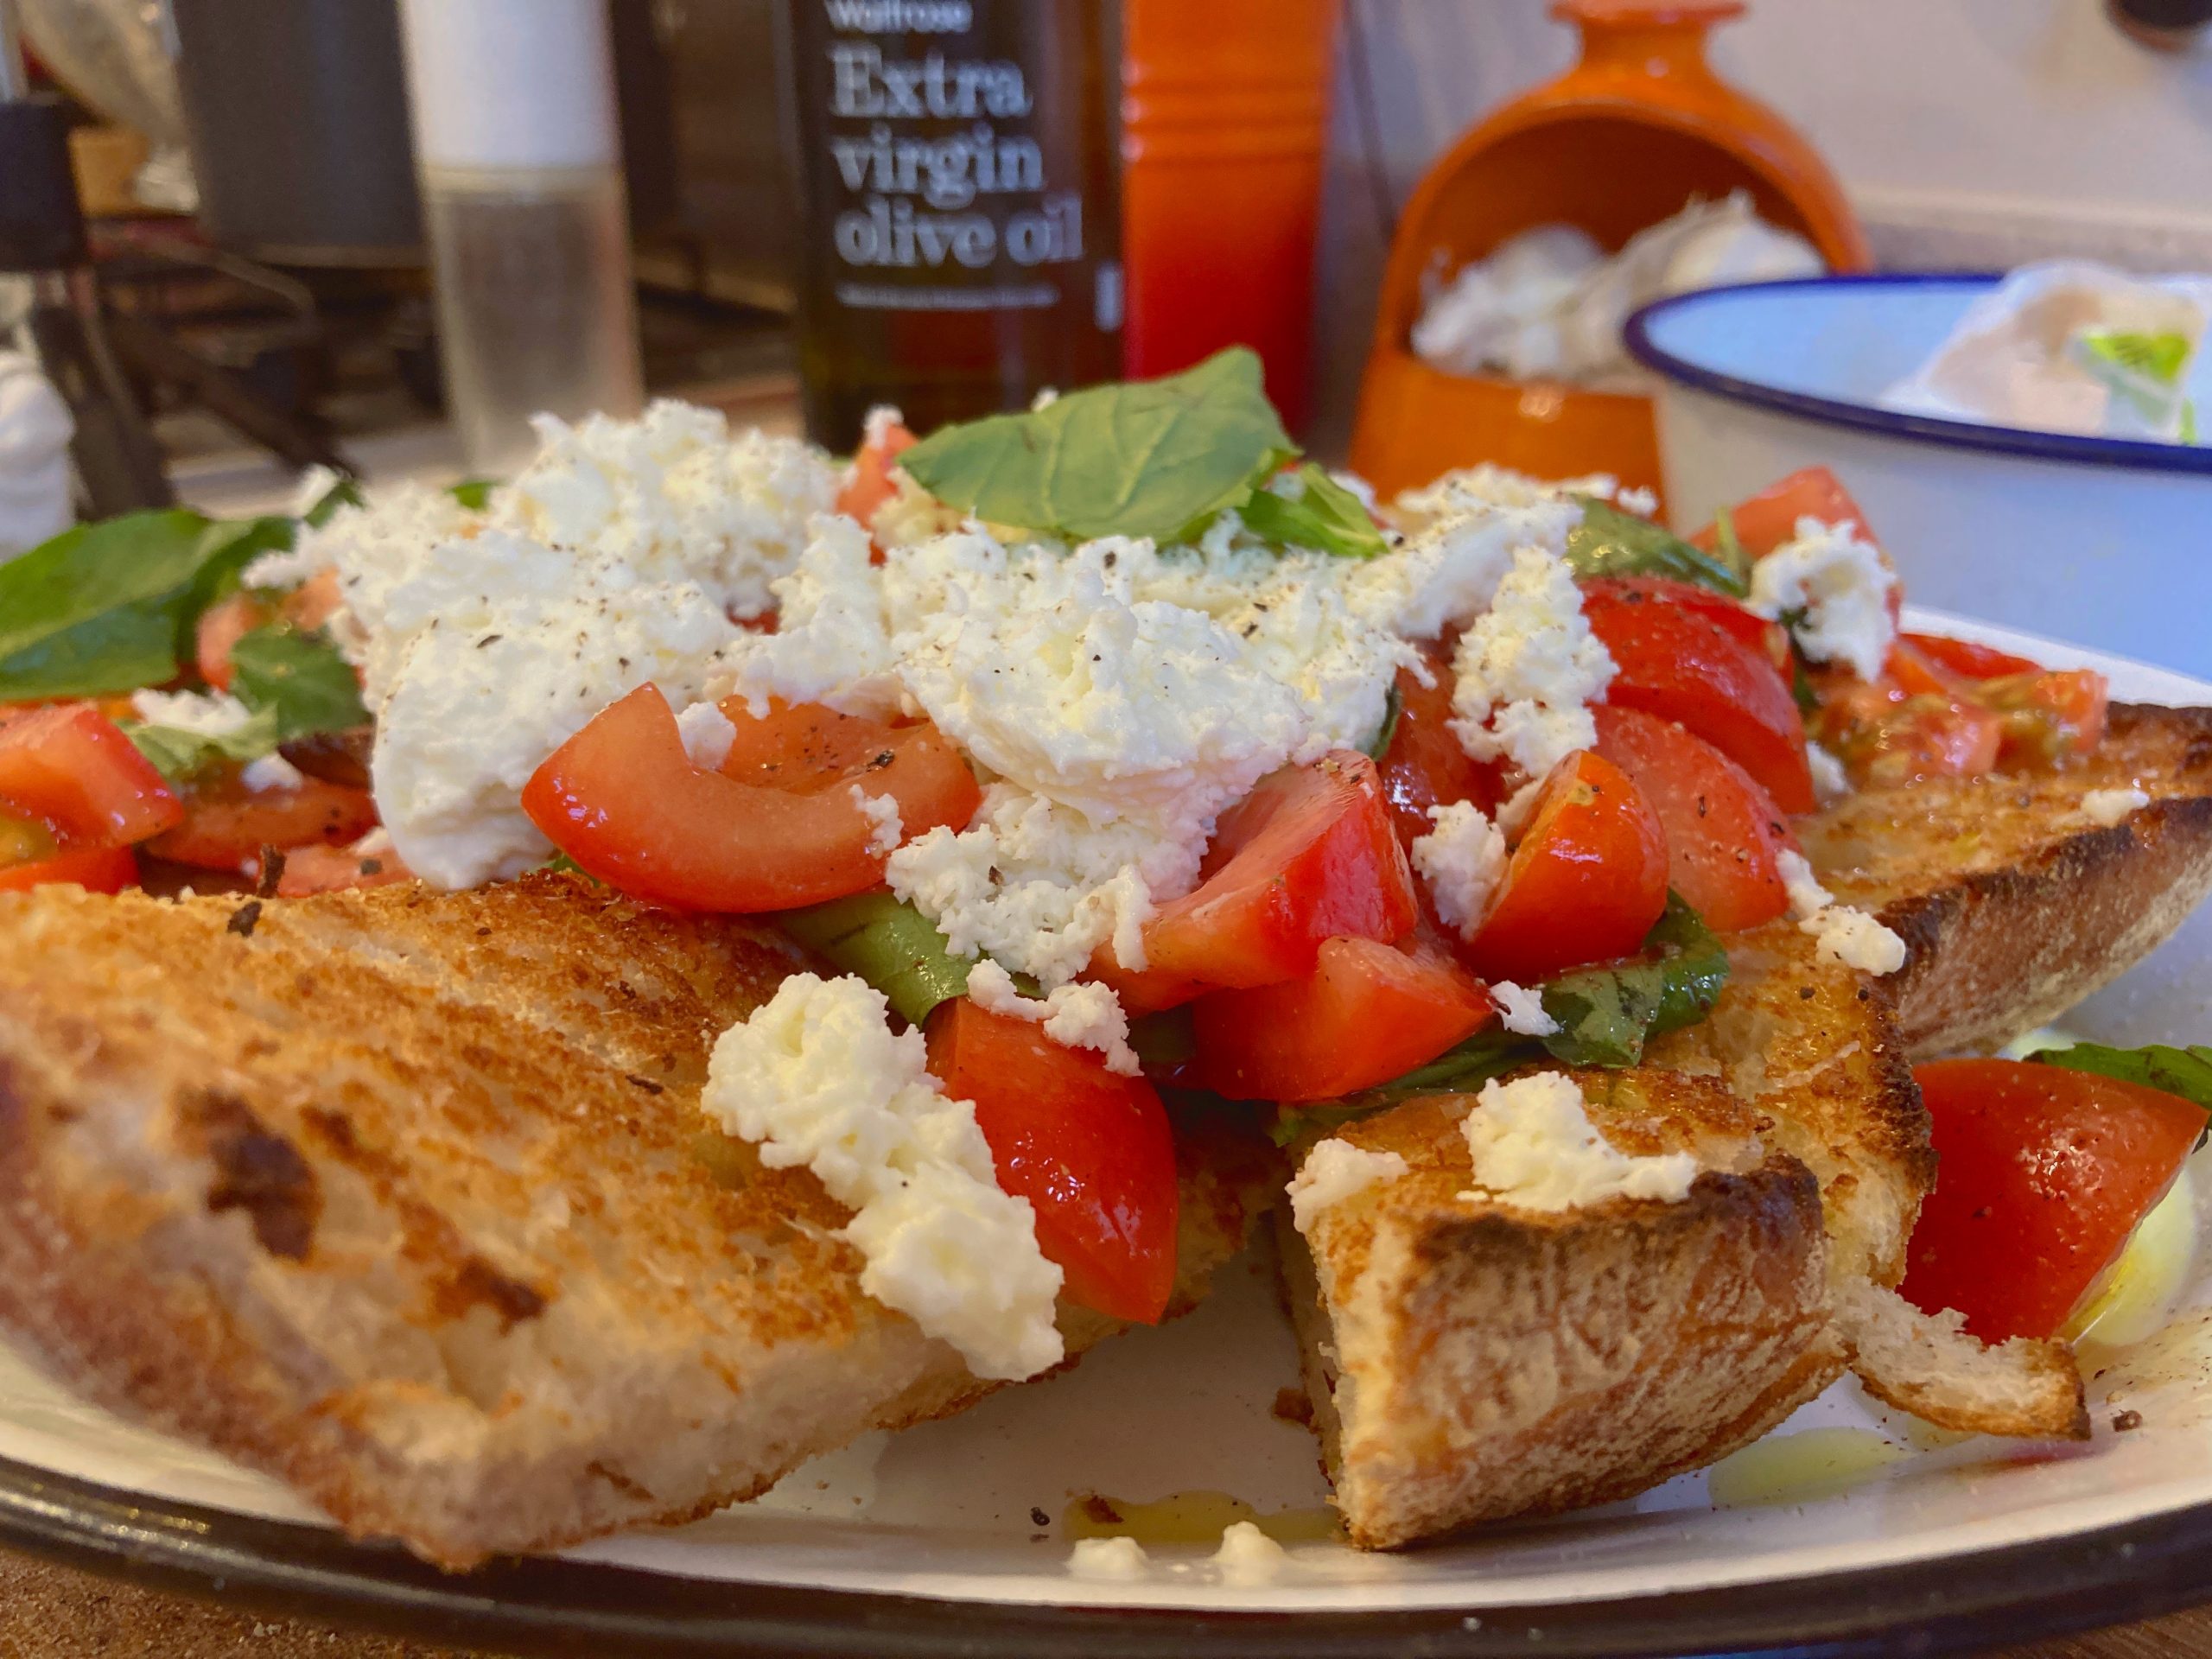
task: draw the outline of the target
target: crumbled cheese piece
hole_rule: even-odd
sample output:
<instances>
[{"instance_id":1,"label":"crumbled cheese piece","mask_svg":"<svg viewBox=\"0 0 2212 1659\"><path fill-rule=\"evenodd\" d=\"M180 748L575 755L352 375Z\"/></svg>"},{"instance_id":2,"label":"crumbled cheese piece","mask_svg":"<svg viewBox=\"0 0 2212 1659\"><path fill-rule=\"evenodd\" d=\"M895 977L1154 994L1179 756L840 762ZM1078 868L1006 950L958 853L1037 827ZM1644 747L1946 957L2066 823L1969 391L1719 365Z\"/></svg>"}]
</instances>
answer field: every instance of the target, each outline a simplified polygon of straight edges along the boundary
<instances>
[{"instance_id":1,"label":"crumbled cheese piece","mask_svg":"<svg viewBox=\"0 0 2212 1659\"><path fill-rule=\"evenodd\" d=\"M520 791L547 757L610 703L651 681L678 708L696 697L715 652L740 632L718 601L696 582L644 582L503 531L486 530L467 542L466 556L428 565L389 591L385 618L410 638L376 711L372 772L378 808L407 866L435 885L455 889L517 874L549 857L552 847L520 807Z\"/></svg>"},{"instance_id":2,"label":"crumbled cheese piece","mask_svg":"<svg viewBox=\"0 0 2212 1659\"><path fill-rule=\"evenodd\" d=\"M299 769L280 754L272 753L250 761L244 766L239 775L241 784L251 792L262 792L300 788L306 779Z\"/></svg>"},{"instance_id":3,"label":"crumbled cheese piece","mask_svg":"<svg viewBox=\"0 0 2212 1659\"><path fill-rule=\"evenodd\" d=\"M1540 993L1509 981L1494 981L1489 986L1489 993L1500 1014L1503 1028L1519 1034L1539 1037L1554 1034L1561 1028L1544 1008Z\"/></svg>"},{"instance_id":4,"label":"crumbled cheese piece","mask_svg":"<svg viewBox=\"0 0 2212 1659\"><path fill-rule=\"evenodd\" d=\"M1855 908L1835 904L1832 895L1815 880L1808 861L1800 854L1784 848L1777 855L1778 869L1783 879L1792 916L1797 920L1800 931L1816 938L1822 956L1878 977L1894 972L1904 965L1908 953L1902 938L1872 916Z\"/></svg>"},{"instance_id":5,"label":"crumbled cheese piece","mask_svg":"<svg viewBox=\"0 0 2212 1659\"><path fill-rule=\"evenodd\" d=\"M1361 614L1409 639L1433 639L1450 624L1468 620L1489 607L1518 549L1535 547L1555 556L1564 554L1569 535L1583 516L1580 504L1562 498L1537 493L1520 505L1502 505L1471 497L1451 497L1435 512L1418 515L1407 524L1408 537L1388 555L1356 563L1344 579L1352 605Z\"/></svg>"},{"instance_id":6,"label":"crumbled cheese piece","mask_svg":"<svg viewBox=\"0 0 2212 1659\"><path fill-rule=\"evenodd\" d=\"M1859 536L1854 524L1829 524L1808 517L1798 519L1794 537L1754 563L1747 608L1769 620L1789 619L1797 645L1813 661L1845 663L1862 679L1872 681L1879 676L1897 631L1888 603L1897 579L1874 545Z\"/></svg>"},{"instance_id":7,"label":"crumbled cheese piece","mask_svg":"<svg viewBox=\"0 0 2212 1659\"><path fill-rule=\"evenodd\" d=\"M1904 966L1909 952L1902 938L1872 915L1852 906L1832 906L1800 922L1800 930L1815 937L1821 955L1878 978L1897 971Z\"/></svg>"},{"instance_id":8,"label":"crumbled cheese piece","mask_svg":"<svg viewBox=\"0 0 2212 1659\"><path fill-rule=\"evenodd\" d=\"M1509 857L1503 835L1480 809L1468 801L1430 806L1427 812L1435 827L1414 840L1409 852L1414 867L1426 882L1439 918L1465 937L1471 937L1482 921L1506 869Z\"/></svg>"},{"instance_id":9,"label":"crumbled cheese piece","mask_svg":"<svg viewBox=\"0 0 2212 1659\"><path fill-rule=\"evenodd\" d=\"M1042 999L1022 996L1004 968L988 957L979 959L969 971L966 994L984 1009L1039 1023L1046 1035L1063 1046L1091 1048L1104 1055L1108 1069L1123 1076L1140 1076L1141 1065L1128 1042L1128 1019L1113 989L1096 982L1071 982L1059 985Z\"/></svg>"},{"instance_id":10,"label":"crumbled cheese piece","mask_svg":"<svg viewBox=\"0 0 2212 1659\"><path fill-rule=\"evenodd\" d=\"M1654 518L1658 509L1658 498L1656 492L1648 487L1624 486L1616 490L1613 499L1623 511L1646 518Z\"/></svg>"},{"instance_id":11,"label":"crumbled cheese piece","mask_svg":"<svg viewBox=\"0 0 2212 1659\"><path fill-rule=\"evenodd\" d=\"M1591 1122L1579 1086L1562 1072L1539 1072L1505 1082L1486 1082L1463 1125L1478 1191L1462 1197L1494 1198L1522 1208L1557 1212L1579 1208L1615 1197L1677 1202L1686 1196L1697 1173L1697 1160L1687 1152L1644 1156L1627 1155L1611 1145Z\"/></svg>"},{"instance_id":12,"label":"crumbled cheese piece","mask_svg":"<svg viewBox=\"0 0 2212 1659\"><path fill-rule=\"evenodd\" d=\"M140 690L131 695L132 711L146 724L181 731L203 739L214 740L237 734L252 718L243 702L231 694L181 691Z\"/></svg>"},{"instance_id":13,"label":"crumbled cheese piece","mask_svg":"<svg viewBox=\"0 0 2212 1659\"><path fill-rule=\"evenodd\" d=\"M1539 548L1519 549L1486 613L1477 619L1461 637L1455 658L1452 728L1470 756L1483 761L1505 757L1531 778L1541 778L1567 754L1595 745L1597 731L1587 704L1601 699L1617 669L1605 646L1590 630L1571 569L1563 560Z\"/></svg>"},{"instance_id":14,"label":"crumbled cheese piece","mask_svg":"<svg viewBox=\"0 0 2212 1659\"><path fill-rule=\"evenodd\" d=\"M574 426L546 415L533 421L541 448L510 485L495 493L489 520L547 543L621 564L646 582L696 582L741 620L771 609L770 583L798 562L810 517L830 512L840 484L839 470L824 452L802 441L749 429L733 434L717 410L663 398L631 421L594 414Z\"/></svg>"},{"instance_id":15,"label":"crumbled cheese piece","mask_svg":"<svg viewBox=\"0 0 2212 1659\"><path fill-rule=\"evenodd\" d=\"M704 770L716 770L727 758L736 737L736 727L713 701L702 701L685 708L677 718L678 731L687 754L692 764Z\"/></svg>"},{"instance_id":16,"label":"crumbled cheese piece","mask_svg":"<svg viewBox=\"0 0 2212 1659\"><path fill-rule=\"evenodd\" d=\"M2083 812L2092 822L2105 827L2116 826L2138 810L2150 804L2151 798L2145 791L2133 787L2097 789L2088 792L2082 798L2081 806Z\"/></svg>"},{"instance_id":17,"label":"crumbled cheese piece","mask_svg":"<svg viewBox=\"0 0 2212 1659\"><path fill-rule=\"evenodd\" d=\"M1078 1579L1097 1581L1124 1581L1145 1578L1147 1568L1147 1556L1135 1539L1125 1536L1078 1539L1072 1547L1068 1565L1071 1574Z\"/></svg>"},{"instance_id":18,"label":"crumbled cheese piece","mask_svg":"<svg viewBox=\"0 0 2212 1659\"><path fill-rule=\"evenodd\" d=\"M1250 1521L1238 1521L1226 1528L1214 1560L1224 1583L1243 1586L1259 1586L1274 1582L1280 1577L1289 1560L1284 1548Z\"/></svg>"},{"instance_id":19,"label":"crumbled cheese piece","mask_svg":"<svg viewBox=\"0 0 2212 1659\"><path fill-rule=\"evenodd\" d=\"M904 831L897 798L887 793L871 797L858 783L849 785L853 801L874 827L866 848L869 853L887 857L900 843Z\"/></svg>"},{"instance_id":20,"label":"crumbled cheese piece","mask_svg":"<svg viewBox=\"0 0 2212 1659\"><path fill-rule=\"evenodd\" d=\"M1471 506L1517 509L1579 495L1611 500L1618 486L1615 476L1598 473L1567 480L1545 480L1487 462L1445 473L1425 486L1400 493L1393 503L1393 514L1409 529ZM1580 523L1580 508L1574 505L1574 521Z\"/></svg>"},{"instance_id":21,"label":"crumbled cheese piece","mask_svg":"<svg viewBox=\"0 0 2212 1659\"><path fill-rule=\"evenodd\" d=\"M1802 853L1785 848L1777 851L1777 868L1783 880L1792 916L1802 920L1834 902L1832 895L1817 881L1810 864Z\"/></svg>"},{"instance_id":22,"label":"crumbled cheese piece","mask_svg":"<svg viewBox=\"0 0 2212 1659\"><path fill-rule=\"evenodd\" d=\"M1307 1154L1286 1189L1292 1205L1294 1224L1301 1234L1307 1232L1325 1211L1374 1185L1407 1175L1409 1167L1404 1157L1394 1152L1376 1152L1334 1138L1319 1141Z\"/></svg>"},{"instance_id":23,"label":"crumbled cheese piece","mask_svg":"<svg viewBox=\"0 0 2212 1659\"><path fill-rule=\"evenodd\" d=\"M1103 944L1110 942L1118 962L1133 970L1145 964L1141 928L1154 912L1152 892L1185 892L1196 878L1199 849L1163 843L1139 824L1095 824L1082 813L1006 783L988 785L977 813L964 830L938 826L903 844L888 859L886 876L894 894L914 904L944 931L955 955L985 954L1053 988L1076 976Z\"/></svg>"},{"instance_id":24,"label":"crumbled cheese piece","mask_svg":"<svg viewBox=\"0 0 2212 1659\"><path fill-rule=\"evenodd\" d=\"M1808 743L1807 752L1812 780L1817 800L1823 805L1833 804L1851 792L1852 785L1843 762L1830 751L1817 743Z\"/></svg>"},{"instance_id":25,"label":"crumbled cheese piece","mask_svg":"<svg viewBox=\"0 0 2212 1659\"><path fill-rule=\"evenodd\" d=\"M785 979L768 1003L721 1034L712 1056L702 1109L726 1131L756 1144L766 1167L809 1166L834 1198L856 1211L844 1234L865 1255L862 1291L957 1347L979 1377L1025 1378L1058 1363L1065 1351L1053 1317L1062 1273L1039 1251L1030 1204L1001 1191L971 1103L945 1099L928 1071L919 1031L891 1032L884 995L853 976L828 981L806 972Z\"/></svg>"}]
</instances>

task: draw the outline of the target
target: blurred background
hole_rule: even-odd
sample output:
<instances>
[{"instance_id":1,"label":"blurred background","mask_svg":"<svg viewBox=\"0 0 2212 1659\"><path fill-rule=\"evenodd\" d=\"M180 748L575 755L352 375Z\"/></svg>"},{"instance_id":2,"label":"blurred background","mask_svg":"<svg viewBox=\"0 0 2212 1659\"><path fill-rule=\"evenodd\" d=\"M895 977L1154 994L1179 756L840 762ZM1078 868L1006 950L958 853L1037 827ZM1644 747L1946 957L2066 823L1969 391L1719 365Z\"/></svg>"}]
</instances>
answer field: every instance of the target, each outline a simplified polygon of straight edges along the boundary
<instances>
[{"instance_id":1,"label":"blurred background","mask_svg":"<svg viewBox=\"0 0 2212 1659\"><path fill-rule=\"evenodd\" d=\"M899 403L917 426L1025 404L1042 389L1175 369L1230 342L1261 349L1273 393L1310 447L1394 488L1445 467L1493 460L1554 475L1599 469L1656 491L1681 518L1733 482L1682 458L1684 420L1621 337L1630 311L1685 289L1828 271L1998 271L2064 256L2126 273L2212 271L2212 0L0 0L21 44L1 56L0 240L0 318L74 414L74 505L105 512L175 494L224 512L278 500L308 462L374 475L497 472L532 406L572 414L671 392L848 449L874 404ZM58 442L41 392L0 368L0 461ZM31 163L61 133L73 201ZM1789 360L1807 336L1861 326L1827 313L1770 348Z\"/></svg>"}]
</instances>

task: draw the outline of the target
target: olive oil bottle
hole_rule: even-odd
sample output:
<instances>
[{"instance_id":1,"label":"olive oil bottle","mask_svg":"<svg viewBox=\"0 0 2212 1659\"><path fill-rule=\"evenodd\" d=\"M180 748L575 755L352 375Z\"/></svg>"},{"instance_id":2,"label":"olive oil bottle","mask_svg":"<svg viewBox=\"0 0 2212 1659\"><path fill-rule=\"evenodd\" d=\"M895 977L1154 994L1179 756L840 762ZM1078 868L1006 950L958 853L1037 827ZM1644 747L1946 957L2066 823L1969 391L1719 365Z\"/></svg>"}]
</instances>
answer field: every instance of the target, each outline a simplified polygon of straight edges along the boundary
<instances>
[{"instance_id":1,"label":"olive oil bottle","mask_svg":"<svg viewBox=\"0 0 2212 1659\"><path fill-rule=\"evenodd\" d=\"M1111 379L1121 372L1122 296L1118 185L1121 10L1115 0L787 0L780 15L787 142L794 159L802 219L798 333L809 435L838 451L851 449L871 406L896 404L916 430L1027 404L1041 391Z\"/></svg>"}]
</instances>

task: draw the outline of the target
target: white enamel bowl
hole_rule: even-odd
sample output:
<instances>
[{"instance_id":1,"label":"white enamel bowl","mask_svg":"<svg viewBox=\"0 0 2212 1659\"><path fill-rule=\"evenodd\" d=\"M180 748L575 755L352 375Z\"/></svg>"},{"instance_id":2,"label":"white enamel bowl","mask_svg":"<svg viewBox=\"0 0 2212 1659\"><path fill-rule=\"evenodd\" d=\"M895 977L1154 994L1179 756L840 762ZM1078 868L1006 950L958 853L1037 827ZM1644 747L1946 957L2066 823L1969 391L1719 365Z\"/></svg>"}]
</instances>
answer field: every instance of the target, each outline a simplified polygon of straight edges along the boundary
<instances>
[{"instance_id":1,"label":"white enamel bowl","mask_svg":"<svg viewBox=\"0 0 2212 1659\"><path fill-rule=\"evenodd\" d=\"M2212 676L2212 448L2101 439L1903 415L1875 406L1878 392L1916 368L1994 276L1880 273L1716 289L1658 302L1629 321L1629 349L1662 380L1656 402L1669 512L1678 529L1708 523L1713 512L1806 465L1831 466L1860 503L1917 603L2069 639L2201 676Z\"/></svg>"}]
</instances>

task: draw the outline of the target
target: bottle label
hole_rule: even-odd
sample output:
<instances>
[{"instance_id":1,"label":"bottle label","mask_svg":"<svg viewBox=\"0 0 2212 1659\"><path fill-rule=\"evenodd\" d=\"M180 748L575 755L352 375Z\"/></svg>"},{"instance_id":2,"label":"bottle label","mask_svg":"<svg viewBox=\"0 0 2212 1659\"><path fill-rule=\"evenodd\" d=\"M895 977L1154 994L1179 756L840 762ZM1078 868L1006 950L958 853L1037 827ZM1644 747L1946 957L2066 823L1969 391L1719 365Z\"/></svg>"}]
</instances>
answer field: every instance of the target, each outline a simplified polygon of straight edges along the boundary
<instances>
[{"instance_id":1,"label":"bottle label","mask_svg":"<svg viewBox=\"0 0 2212 1659\"><path fill-rule=\"evenodd\" d=\"M803 157L814 209L810 227L817 276L841 306L868 310L968 311L1053 308L1078 293L1088 302L1092 283L1077 270L1089 254L1081 164L1080 110L1065 88L1056 101L1038 84L1036 28L1014 7L1015 27L981 28L971 0L794 0Z\"/></svg>"}]
</instances>

